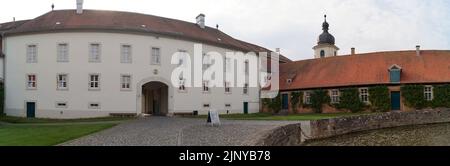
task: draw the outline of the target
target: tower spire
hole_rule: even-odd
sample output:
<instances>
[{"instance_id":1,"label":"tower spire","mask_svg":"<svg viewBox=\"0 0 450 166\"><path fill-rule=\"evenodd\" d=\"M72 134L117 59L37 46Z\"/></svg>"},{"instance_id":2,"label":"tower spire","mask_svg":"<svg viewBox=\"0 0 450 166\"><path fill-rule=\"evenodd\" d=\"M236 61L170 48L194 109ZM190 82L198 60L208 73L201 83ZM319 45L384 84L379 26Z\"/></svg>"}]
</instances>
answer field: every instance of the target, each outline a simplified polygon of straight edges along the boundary
<instances>
[{"instance_id":1,"label":"tower spire","mask_svg":"<svg viewBox=\"0 0 450 166\"><path fill-rule=\"evenodd\" d=\"M324 32L328 32L329 28L329 24L328 24L326 19L327 15L324 15L324 22L322 26L324 28L322 28Z\"/></svg>"}]
</instances>

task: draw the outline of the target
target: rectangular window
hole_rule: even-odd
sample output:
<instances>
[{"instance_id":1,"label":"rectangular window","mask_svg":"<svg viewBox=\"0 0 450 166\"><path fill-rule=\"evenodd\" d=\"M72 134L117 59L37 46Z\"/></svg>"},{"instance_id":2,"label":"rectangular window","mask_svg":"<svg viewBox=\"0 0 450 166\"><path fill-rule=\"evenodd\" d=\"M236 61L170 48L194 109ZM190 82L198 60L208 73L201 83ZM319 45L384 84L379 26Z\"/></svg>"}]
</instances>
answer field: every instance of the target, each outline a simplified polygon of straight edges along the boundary
<instances>
[{"instance_id":1,"label":"rectangular window","mask_svg":"<svg viewBox=\"0 0 450 166\"><path fill-rule=\"evenodd\" d=\"M159 65L161 63L160 56L160 48L153 47L151 53L151 64L154 65Z\"/></svg>"},{"instance_id":2,"label":"rectangular window","mask_svg":"<svg viewBox=\"0 0 450 166\"><path fill-rule=\"evenodd\" d=\"M32 90L37 88L37 82L36 75L32 74L28 74L30 75L27 75L27 89L31 89Z\"/></svg>"},{"instance_id":3,"label":"rectangular window","mask_svg":"<svg viewBox=\"0 0 450 166\"><path fill-rule=\"evenodd\" d=\"M425 86L424 88L424 92L425 100L428 101L432 101L434 97L433 94L433 87L431 86Z\"/></svg>"},{"instance_id":4,"label":"rectangular window","mask_svg":"<svg viewBox=\"0 0 450 166\"><path fill-rule=\"evenodd\" d=\"M203 81L203 92L209 92L210 91L209 86L209 81Z\"/></svg>"},{"instance_id":5,"label":"rectangular window","mask_svg":"<svg viewBox=\"0 0 450 166\"><path fill-rule=\"evenodd\" d=\"M304 104L311 104L311 92L304 92Z\"/></svg>"},{"instance_id":6,"label":"rectangular window","mask_svg":"<svg viewBox=\"0 0 450 166\"><path fill-rule=\"evenodd\" d=\"M58 74L57 77L57 89L60 90L64 90L68 89L67 80L68 82L68 75L66 74Z\"/></svg>"},{"instance_id":7,"label":"rectangular window","mask_svg":"<svg viewBox=\"0 0 450 166\"><path fill-rule=\"evenodd\" d=\"M122 45L121 48L121 63L132 63L131 46L132 45Z\"/></svg>"},{"instance_id":8,"label":"rectangular window","mask_svg":"<svg viewBox=\"0 0 450 166\"><path fill-rule=\"evenodd\" d=\"M89 77L89 89L92 90L99 90L100 88L100 75L98 74L90 74Z\"/></svg>"},{"instance_id":9,"label":"rectangular window","mask_svg":"<svg viewBox=\"0 0 450 166\"><path fill-rule=\"evenodd\" d=\"M69 59L68 44L64 43L60 43L62 44L58 44L57 53L57 62L69 62Z\"/></svg>"},{"instance_id":10,"label":"rectangular window","mask_svg":"<svg viewBox=\"0 0 450 166\"><path fill-rule=\"evenodd\" d=\"M248 94L248 91L249 87L248 83L245 83L243 89L243 94Z\"/></svg>"},{"instance_id":11,"label":"rectangular window","mask_svg":"<svg viewBox=\"0 0 450 166\"><path fill-rule=\"evenodd\" d=\"M203 53L203 70L204 70L208 69L211 65L212 64L211 60L210 55L209 55L205 53Z\"/></svg>"},{"instance_id":12,"label":"rectangular window","mask_svg":"<svg viewBox=\"0 0 450 166\"><path fill-rule=\"evenodd\" d=\"M331 96L330 94L331 98L331 103L335 104L340 102L340 95L339 90L335 89L333 90L330 91Z\"/></svg>"},{"instance_id":13,"label":"rectangular window","mask_svg":"<svg viewBox=\"0 0 450 166\"><path fill-rule=\"evenodd\" d=\"M231 91L230 82L225 82L224 85L225 89L225 93L231 93Z\"/></svg>"},{"instance_id":14,"label":"rectangular window","mask_svg":"<svg viewBox=\"0 0 450 166\"><path fill-rule=\"evenodd\" d=\"M187 63L187 59L188 55L187 56L187 51L183 50L179 50L178 53L179 53L178 56L178 67L182 66L184 67L188 66L185 64Z\"/></svg>"},{"instance_id":15,"label":"rectangular window","mask_svg":"<svg viewBox=\"0 0 450 166\"><path fill-rule=\"evenodd\" d=\"M249 74L249 63L250 62L246 61L244 63L244 70L245 74Z\"/></svg>"},{"instance_id":16,"label":"rectangular window","mask_svg":"<svg viewBox=\"0 0 450 166\"><path fill-rule=\"evenodd\" d=\"M100 44L92 44L90 45L89 62L92 62L96 63L101 62L101 58L100 57L101 55Z\"/></svg>"},{"instance_id":17,"label":"rectangular window","mask_svg":"<svg viewBox=\"0 0 450 166\"><path fill-rule=\"evenodd\" d=\"M91 109L100 109L100 105L101 107L100 103L89 103L89 104L88 108Z\"/></svg>"},{"instance_id":18,"label":"rectangular window","mask_svg":"<svg viewBox=\"0 0 450 166\"><path fill-rule=\"evenodd\" d=\"M56 104L56 108L67 108L68 106L67 107L67 102L57 102Z\"/></svg>"},{"instance_id":19,"label":"rectangular window","mask_svg":"<svg viewBox=\"0 0 450 166\"><path fill-rule=\"evenodd\" d=\"M225 104L225 108L231 108L231 104Z\"/></svg>"},{"instance_id":20,"label":"rectangular window","mask_svg":"<svg viewBox=\"0 0 450 166\"><path fill-rule=\"evenodd\" d=\"M179 81L179 91L184 92L186 91L185 83L185 79L184 78L180 78Z\"/></svg>"},{"instance_id":21,"label":"rectangular window","mask_svg":"<svg viewBox=\"0 0 450 166\"><path fill-rule=\"evenodd\" d=\"M121 78L121 90L131 90L131 75L122 75Z\"/></svg>"},{"instance_id":22,"label":"rectangular window","mask_svg":"<svg viewBox=\"0 0 450 166\"><path fill-rule=\"evenodd\" d=\"M27 47L26 62L29 63L37 63L37 46L35 45L28 45Z\"/></svg>"},{"instance_id":23,"label":"rectangular window","mask_svg":"<svg viewBox=\"0 0 450 166\"><path fill-rule=\"evenodd\" d=\"M369 97L368 88L361 88L360 91L360 100L365 103L369 103Z\"/></svg>"}]
</instances>

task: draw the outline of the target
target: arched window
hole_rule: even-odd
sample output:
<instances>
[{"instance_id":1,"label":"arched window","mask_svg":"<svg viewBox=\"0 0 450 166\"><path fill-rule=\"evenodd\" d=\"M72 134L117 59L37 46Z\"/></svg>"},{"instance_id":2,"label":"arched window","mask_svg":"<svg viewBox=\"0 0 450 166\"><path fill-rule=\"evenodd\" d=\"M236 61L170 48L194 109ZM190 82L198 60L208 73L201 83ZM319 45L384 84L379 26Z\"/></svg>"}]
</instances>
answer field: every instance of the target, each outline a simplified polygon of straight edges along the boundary
<instances>
[{"instance_id":1,"label":"arched window","mask_svg":"<svg viewBox=\"0 0 450 166\"><path fill-rule=\"evenodd\" d=\"M325 52L326 51L322 50L320 52L320 57L323 58L325 57Z\"/></svg>"}]
</instances>

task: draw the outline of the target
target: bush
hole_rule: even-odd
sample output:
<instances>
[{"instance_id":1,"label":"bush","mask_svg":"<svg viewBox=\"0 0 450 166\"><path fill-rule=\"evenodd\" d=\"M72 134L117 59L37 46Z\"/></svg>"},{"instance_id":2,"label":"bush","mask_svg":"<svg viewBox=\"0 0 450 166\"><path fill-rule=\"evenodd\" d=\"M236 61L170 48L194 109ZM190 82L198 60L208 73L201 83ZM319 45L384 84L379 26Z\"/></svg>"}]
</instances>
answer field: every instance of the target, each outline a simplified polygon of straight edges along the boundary
<instances>
[{"instance_id":1,"label":"bush","mask_svg":"<svg viewBox=\"0 0 450 166\"><path fill-rule=\"evenodd\" d=\"M277 97L273 98L274 99L269 99L267 98L263 99L263 105L267 106L273 113L278 113L281 109L282 108L281 105L282 104L281 101L281 95L279 94L278 93Z\"/></svg>"},{"instance_id":2,"label":"bush","mask_svg":"<svg viewBox=\"0 0 450 166\"><path fill-rule=\"evenodd\" d=\"M340 109L345 109L349 110L354 113L360 112L364 110L365 109L365 105L364 103L360 101L359 94L359 92L357 88L349 88L341 90L340 104L337 104L337 108Z\"/></svg>"},{"instance_id":3,"label":"bush","mask_svg":"<svg viewBox=\"0 0 450 166\"><path fill-rule=\"evenodd\" d=\"M401 87L401 92L404 99L405 105L412 108L421 109L425 108L428 104L426 100L425 102L424 91L424 86L422 85L405 85Z\"/></svg>"},{"instance_id":4,"label":"bush","mask_svg":"<svg viewBox=\"0 0 450 166\"><path fill-rule=\"evenodd\" d=\"M327 92L327 91L319 89L320 90L314 90L312 94L311 95L311 106L314 112L317 113L322 113L323 111L323 105L328 103L330 102L330 98Z\"/></svg>"},{"instance_id":5,"label":"bush","mask_svg":"<svg viewBox=\"0 0 450 166\"><path fill-rule=\"evenodd\" d=\"M298 111L297 110L299 103L302 103L302 93L300 92L292 92L291 95L291 104L292 110L294 113Z\"/></svg>"},{"instance_id":6,"label":"bush","mask_svg":"<svg viewBox=\"0 0 450 166\"><path fill-rule=\"evenodd\" d=\"M388 87L386 86L375 86L377 87L373 87L369 88L369 98L371 105L371 107L370 107L373 112L386 112L390 111L391 105L390 97L390 93Z\"/></svg>"},{"instance_id":7,"label":"bush","mask_svg":"<svg viewBox=\"0 0 450 166\"><path fill-rule=\"evenodd\" d=\"M434 86L433 90L434 96L434 100L433 98L432 104L433 108L443 107L448 108L450 108L450 84L446 84L444 85Z\"/></svg>"},{"instance_id":8,"label":"bush","mask_svg":"<svg viewBox=\"0 0 450 166\"><path fill-rule=\"evenodd\" d=\"M4 105L4 88L3 83L0 83L0 116L3 116L4 114L4 109L3 111Z\"/></svg>"}]
</instances>

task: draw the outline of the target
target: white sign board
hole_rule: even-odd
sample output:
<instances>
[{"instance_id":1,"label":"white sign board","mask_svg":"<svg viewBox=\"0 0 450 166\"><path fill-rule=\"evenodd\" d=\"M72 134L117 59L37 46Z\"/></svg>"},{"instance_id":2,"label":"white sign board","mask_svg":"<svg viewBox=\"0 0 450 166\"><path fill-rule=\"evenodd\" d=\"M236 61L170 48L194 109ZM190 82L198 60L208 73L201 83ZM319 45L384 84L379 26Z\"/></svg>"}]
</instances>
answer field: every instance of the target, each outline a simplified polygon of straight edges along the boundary
<instances>
[{"instance_id":1,"label":"white sign board","mask_svg":"<svg viewBox=\"0 0 450 166\"><path fill-rule=\"evenodd\" d=\"M219 113L215 110L210 110L208 114L209 115L208 119L208 123L209 123L213 126L217 124L218 125L220 125Z\"/></svg>"}]
</instances>

